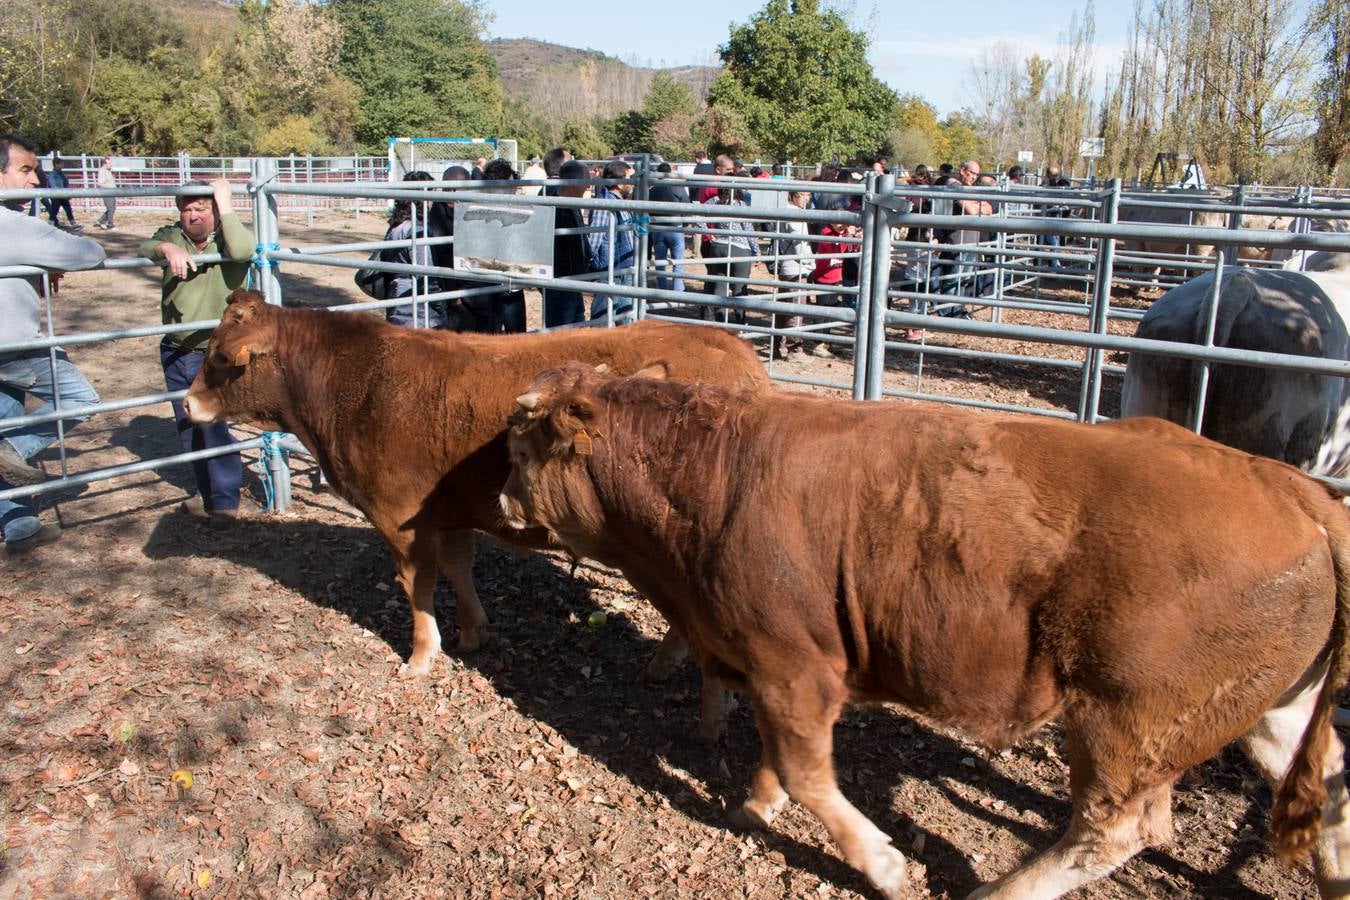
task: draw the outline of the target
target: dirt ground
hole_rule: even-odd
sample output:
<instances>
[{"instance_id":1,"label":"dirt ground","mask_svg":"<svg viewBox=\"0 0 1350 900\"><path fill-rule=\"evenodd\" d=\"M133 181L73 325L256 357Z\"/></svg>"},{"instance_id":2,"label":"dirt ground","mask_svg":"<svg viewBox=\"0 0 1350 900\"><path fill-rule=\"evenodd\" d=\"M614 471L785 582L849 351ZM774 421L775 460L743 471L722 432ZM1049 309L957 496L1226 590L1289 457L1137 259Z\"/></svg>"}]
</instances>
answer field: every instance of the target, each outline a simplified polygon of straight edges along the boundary
<instances>
[{"instance_id":1,"label":"dirt ground","mask_svg":"<svg viewBox=\"0 0 1350 900\"><path fill-rule=\"evenodd\" d=\"M287 513L255 514L233 532L211 533L175 511L190 479L182 468L103 482L51 498L42 515L66 528L62 541L0 564L0 897L809 897L872 897L811 815L791 806L766 834L729 829L725 813L741 801L760 751L750 711L743 702L716 748L696 742L697 678L691 665L663 686L637 678L664 629L658 615L614 572L549 554L517 553L482 540L475 574L494 632L484 651L444 655L427 679L399 677L412 626L386 551L361 516L337 497L311 489L312 465L296 457L295 506ZM836 729L836 762L844 792L926 870L931 895L957 898L1055 841L1069 815L1063 745L1054 727L1006 752L991 754L892 706L852 710ZM1307 870L1282 867L1263 843L1270 798L1252 770L1231 750L1190 773L1176 791L1176 839L1080 893L1084 897L1307 897L1314 893ZM63 332L157 323L156 273L137 270L73 274L63 284L57 312ZM925 389L986 400L1068 408L1076 404L1078 373L1053 377L1031 367L927 360ZM171 454L177 445L167 406L106 414L75 430L70 441L73 472ZM72 349L72 356L107 400L162 390L154 337ZM287 301L322 305L357 299L348 270L285 265L281 271ZM380 232L378 218L326 218L316 230L288 221L284 244L324 244ZM115 256L127 256L161 218L128 216L114 232L93 234ZM775 370L849 379L849 360L810 358ZM913 359L894 354L886 381L894 389L914 389ZM1013 312L1010 321L1082 327L1082 319ZM443 584L438 593L443 630L453 636L452 596ZM997 342L936 336L932 342L993 349ZM1103 413L1114 414L1118 380L1108 378ZM586 624L594 611L608 613L602 628ZM49 473L59 470L54 449L43 458Z\"/></svg>"}]
</instances>

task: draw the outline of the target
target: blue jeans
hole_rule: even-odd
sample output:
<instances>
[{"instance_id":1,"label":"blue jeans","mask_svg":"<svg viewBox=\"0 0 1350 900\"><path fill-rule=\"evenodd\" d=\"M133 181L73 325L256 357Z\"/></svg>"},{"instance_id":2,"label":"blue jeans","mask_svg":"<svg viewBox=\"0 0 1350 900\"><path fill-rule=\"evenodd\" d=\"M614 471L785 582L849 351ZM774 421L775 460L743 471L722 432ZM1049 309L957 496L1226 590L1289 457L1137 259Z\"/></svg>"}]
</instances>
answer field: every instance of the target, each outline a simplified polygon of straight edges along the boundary
<instances>
[{"instance_id":1,"label":"blue jeans","mask_svg":"<svg viewBox=\"0 0 1350 900\"><path fill-rule=\"evenodd\" d=\"M43 400L33 411L34 415L55 410L55 399L58 394L63 408L98 404L100 397L62 350L57 352L53 387L53 369L46 351L34 351L0 362L0 420L24 415L24 395L30 393ZM0 528L6 541L17 541L35 534L40 527L35 507L29 499L14 501L0 501ZM57 421L5 430L3 436L24 460L30 459L55 441L57 434ZM67 428L86 420L88 415L65 419ZM0 488L13 487L0 478Z\"/></svg>"},{"instance_id":2,"label":"blue jeans","mask_svg":"<svg viewBox=\"0 0 1350 900\"><path fill-rule=\"evenodd\" d=\"M593 294L592 298L590 320L598 320L606 318L607 302L610 295L613 300L613 313L616 324L633 321L633 299L616 295ZM615 275L614 284L619 285L634 285L634 278L633 274Z\"/></svg>"},{"instance_id":3,"label":"blue jeans","mask_svg":"<svg viewBox=\"0 0 1350 900\"><path fill-rule=\"evenodd\" d=\"M1043 243L1046 249L1058 251L1062 245L1063 236L1059 234L1045 234L1043 237ZM1061 268L1065 264L1058 258L1047 260L1039 260L1043 264L1048 264L1052 268Z\"/></svg>"},{"instance_id":4,"label":"blue jeans","mask_svg":"<svg viewBox=\"0 0 1350 900\"><path fill-rule=\"evenodd\" d=\"M683 235L678 233L664 232L654 232L651 237L655 261L659 263L668 258L676 263L673 268L676 275L673 279L659 274L655 277L658 289L680 292L684 290L683 280L677 275L684 269L679 263L684 257L685 244ZM663 271L658 264L657 271Z\"/></svg>"},{"instance_id":5,"label":"blue jeans","mask_svg":"<svg viewBox=\"0 0 1350 900\"><path fill-rule=\"evenodd\" d=\"M544 327L551 328L577 323L585 320L585 306L582 292L543 289L543 305Z\"/></svg>"},{"instance_id":6,"label":"blue jeans","mask_svg":"<svg viewBox=\"0 0 1350 900\"><path fill-rule=\"evenodd\" d=\"M226 510L239 508L242 479L242 460L238 452L197 461L192 464L197 490L208 510ZM196 426L187 419L181 401L173 401L172 405L182 450L188 452L234 445L235 441L226 422L216 422ZM204 351L188 350L161 342L160 349L167 391L188 389L206 357Z\"/></svg>"}]
</instances>

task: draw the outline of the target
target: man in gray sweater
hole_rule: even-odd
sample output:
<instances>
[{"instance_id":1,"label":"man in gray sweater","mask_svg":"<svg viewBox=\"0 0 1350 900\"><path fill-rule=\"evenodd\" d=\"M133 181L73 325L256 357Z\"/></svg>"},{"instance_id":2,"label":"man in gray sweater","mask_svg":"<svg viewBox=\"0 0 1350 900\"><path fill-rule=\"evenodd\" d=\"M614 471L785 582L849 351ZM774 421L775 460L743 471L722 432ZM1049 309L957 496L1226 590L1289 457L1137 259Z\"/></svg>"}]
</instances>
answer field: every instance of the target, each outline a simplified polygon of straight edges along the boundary
<instances>
[{"instance_id":1,"label":"man in gray sweater","mask_svg":"<svg viewBox=\"0 0 1350 900\"><path fill-rule=\"evenodd\" d=\"M54 411L58 402L63 409L98 404L98 394L58 347L53 367L48 349L20 349L13 345L41 338L41 276L22 277L0 277L0 420L24 415L24 396L31 393L41 401L32 414ZM27 200L0 206L0 266L36 266L51 270L48 281L54 294L61 272L94 268L105 260L104 250L97 242L60 231L23 212ZM57 422L0 430L0 489L41 482L45 475L26 461L56 440ZM0 526L7 556L21 553L60 537L59 525L42 525L30 500L0 501ZM37 186L37 161L33 144L15 134L0 134L0 188L28 190ZM88 419L87 415L65 419L68 426Z\"/></svg>"}]
</instances>

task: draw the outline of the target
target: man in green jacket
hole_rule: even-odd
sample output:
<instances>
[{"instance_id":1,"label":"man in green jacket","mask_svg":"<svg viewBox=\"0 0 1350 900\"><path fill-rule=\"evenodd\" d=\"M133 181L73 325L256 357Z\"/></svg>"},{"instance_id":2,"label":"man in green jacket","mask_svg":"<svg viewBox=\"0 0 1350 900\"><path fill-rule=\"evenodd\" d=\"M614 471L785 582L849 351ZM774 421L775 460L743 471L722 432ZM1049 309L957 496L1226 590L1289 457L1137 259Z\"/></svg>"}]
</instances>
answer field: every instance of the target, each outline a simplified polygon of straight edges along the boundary
<instances>
[{"instance_id":1,"label":"man in green jacket","mask_svg":"<svg viewBox=\"0 0 1350 900\"><path fill-rule=\"evenodd\" d=\"M165 262L162 285L162 320L166 325L219 318L225 310L228 294L245 283L254 249L253 237L233 211L230 182L222 179L210 183L214 196L178 196L179 222L162 228L140 246L139 255ZM238 452L194 462L196 493L181 505L182 511L206 519L211 528L227 529L238 514L243 463ZM212 329L204 328L166 335L159 348L168 391L186 390L201 367ZM175 401L172 405L184 452L228 446L235 442L225 421L197 426L187 420L181 402ZM195 262L194 255L221 254L221 262Z\"/></svg>"}]
</instances>

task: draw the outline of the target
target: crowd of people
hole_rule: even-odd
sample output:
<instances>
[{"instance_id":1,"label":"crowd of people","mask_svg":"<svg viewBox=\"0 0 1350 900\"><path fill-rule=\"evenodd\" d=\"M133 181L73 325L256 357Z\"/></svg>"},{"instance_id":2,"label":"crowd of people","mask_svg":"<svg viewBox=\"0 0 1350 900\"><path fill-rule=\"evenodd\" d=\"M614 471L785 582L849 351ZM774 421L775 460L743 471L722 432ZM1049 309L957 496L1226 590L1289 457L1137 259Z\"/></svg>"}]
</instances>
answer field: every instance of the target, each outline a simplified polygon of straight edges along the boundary
<instances>
[{"instance_id":1,"label":"crowd of people","mask_svg":"<svg viewBox=\"0 0 1350 900\"><path fill-rule=\"evenodd\" d=\"M699 154L692 172L728 181L745 177L747 188L720 184L693 189L671 181L671 165L658 165L647 196L654 202L691 205L687 223L652 227L648 244L654 275L651 286L671 292L700 292L700 315L741 325L753 264L762 256L784 299L828 305L853 302L848 289L857 285L860 229L847 217L822 225L746 218L735 211L750 208L753 180L783 176L782 170L765 171L724 154L712 159ZM162 263L161 310L165 326L220 318L230 292L246 283L254 248L253 236L233 211L231 184L223 179L200 186L211 191L176 198L178 220L159 229L139 247L139 254ZM611 206L555 206L554 277L604 276L616 289L593 291L589 310L581 290L543 290L543 326L552 329L595 319L632 320L634 300L621 289L633 285L639 223L635 212ZM0 345L39 339L43 292L55 294L62 273L96 267L106 258L99 243L74 233L79 230L69 198L49 198L42 203L50 224L38 218L36 201L9 202L0 207L0 229L8 238L0 251L0 265L33 265L49 270L46 276L0 278ZM386 308L386 319L397 325L492 333L526 331L524 292L467 278L389 273L383 296L402 301ZM519 177L506 159L477 159L473 167L449 166L440 177L447 182L481 182L477 189L489 192L539 192L564 198L621 201L633 198L632 166L621 158L589 166L560 147L531 162L526 174L533 180L562 180L565 185L511 185ZM99 396L62 350L41 348L0 354L0 419L22 417L29 394L37 401L30 414L97 404ZM988 295L991 276L974 246L989 237L971 229L911 229L899 238L933 245L927 266L912 274L919 288L950 299L939 312L969 316L960 299ZM384 261L454 269L454 249L441 237L454 237L453 200L419 204L399 199L388 216L385 240L402 244L382 252ZM228 528L239 513L243 468L237 451L193 463L195 488L180 509L216 528ZM39 483L46 475L28 461L57 439L57 421L10 428L0 435L0 489ZM54 154L51 173L44 173L33 145L18 134L0 135L0 186L13 189L70 186L60 158ZM786 192L791 208L857 212L860 195L830 187L863 181L865 168L844 166L836 159L819 167L812 179L820 189ZM201 368L210 330L166 333L159 350L166 390L185 390ZM0 501L0 535L10 556L60 538L60 526L42 523L31 500ZM901 184L955 188L989 188L997 183L976 161L907 171L882 159L870 163L872 171L894 173ZM233 445L228 423L194 426L176 401L172 408L184 453ZM917 201L920 212L981 217L998 211L989 198L947 195ZM772 355L787 358L806 352L801 316L779 315ZM98 227L113 229L117 199L106 196ZM110 160L104 160L97 177L98 188L116 188ZM1042 184L1068 186L1057 167L1049 167ZM700 259L705 274L690 277L689 259ZM1005 175L1012 184L1023 180L1022 169L1013 166ZM411 172L407 182L434 180L427 172ZM827 357L833 353L822 340L810 352ZM196 262L194 256L219 254L219 262ZM697 209L718 210L701 222ZM1058 246L1058 235L1049 235L1045 245ZM68 427L88 416L66 417Z\"/></svg>"}]
</instances>

